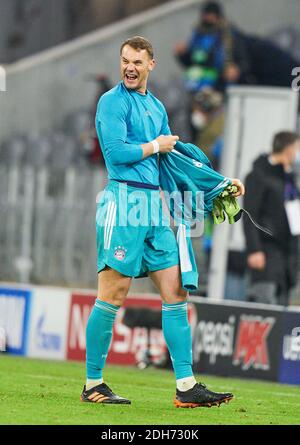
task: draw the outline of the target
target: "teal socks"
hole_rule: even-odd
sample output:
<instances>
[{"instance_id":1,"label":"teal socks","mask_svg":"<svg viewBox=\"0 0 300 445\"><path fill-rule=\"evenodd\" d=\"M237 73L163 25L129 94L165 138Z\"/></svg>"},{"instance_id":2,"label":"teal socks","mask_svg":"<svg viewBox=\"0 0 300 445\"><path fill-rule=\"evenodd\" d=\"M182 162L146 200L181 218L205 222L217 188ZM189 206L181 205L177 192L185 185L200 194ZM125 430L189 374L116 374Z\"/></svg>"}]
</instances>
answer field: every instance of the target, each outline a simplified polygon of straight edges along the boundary
<instances>
[{"instance_id":1,"label":"teal socks","mask_svg":"<svg viewBox=\"0 0 300 445\"><path fill-rule=\"evenodd\" d=\"M114 321L119 307L96 299L96 301L88 320L86 331L86 361L87 379L102 379L102 373L106 360L112 337Z\"/></svg>"},{"instance_id":2,"label":"teal socks","mask_svg":"<svg viewBox=\"0 0 300 445\"><path fill-rule=\"evenodd\" d=\"M162 326L164 335L170 354L175 374L177 380L193 376L192 365L192 337L187 315L187 302L182 303L168 304L162 303ZM99 300L97 299L91 313L87 324L86 333L86 359L87 379L95 380L104 378L102 374L112 337L114 321L119 307Z\"/></svg>"},{"instance_id":3,"label":"teal socks","mask_svg":"<svg viewBox=\"0 0 300 445\"><path fill-rule=\"evenodd\" d=\"M192 365L192 340L191 331L187 315L187 302L177 303L172 304L162 303L162 326L164 335L170 354L173 366L177 380L193 376Z\"/></svg>"}]
</instances>

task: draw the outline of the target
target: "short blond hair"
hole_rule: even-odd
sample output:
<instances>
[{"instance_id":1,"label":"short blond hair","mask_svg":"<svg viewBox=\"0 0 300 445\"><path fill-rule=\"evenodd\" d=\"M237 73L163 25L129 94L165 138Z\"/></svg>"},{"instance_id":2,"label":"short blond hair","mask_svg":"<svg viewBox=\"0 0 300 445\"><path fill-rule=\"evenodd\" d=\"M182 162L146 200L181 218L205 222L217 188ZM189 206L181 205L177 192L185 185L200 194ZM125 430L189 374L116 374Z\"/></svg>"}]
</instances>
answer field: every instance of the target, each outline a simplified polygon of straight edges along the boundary
<instances>
[{"instance_id":1,"label":"short blond hair","mask_svg":"<svg viewBox=\"0 0 300 445\"><path fill-rule=\"evenodd\" d=\"M152 45L149 40L143 37L139 36L135 36L125 40L122 44L120 48L120 55L125 45L129 45L131 47L136 50L146 50L150 58L153 59L154 57L154 53Z\"/></svg>"}]
</instances>

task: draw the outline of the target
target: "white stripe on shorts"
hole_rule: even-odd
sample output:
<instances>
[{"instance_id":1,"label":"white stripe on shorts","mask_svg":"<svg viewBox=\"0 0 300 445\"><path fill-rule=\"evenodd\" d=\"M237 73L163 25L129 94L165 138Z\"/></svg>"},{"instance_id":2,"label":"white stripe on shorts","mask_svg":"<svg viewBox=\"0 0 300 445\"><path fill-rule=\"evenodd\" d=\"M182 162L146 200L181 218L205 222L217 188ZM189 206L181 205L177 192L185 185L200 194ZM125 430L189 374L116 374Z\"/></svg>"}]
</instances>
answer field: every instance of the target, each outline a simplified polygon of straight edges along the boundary
<instances>
[{"instance_id":1,"label":"white stripe on shorts","mask_svg":"<svg viewBox=\"0 0 300 445\"><path fill-rule=\"evenodd\" d=\"M116 205L114 201L110 201L108 204L104 230L104 249L109 249L111 240L112 232L113 227L116 213Z\"/></svg>"},{"instance_id":2,"label":"white stripe on shorts","mask_svg":"<svg viewBox=\"0 0 300 445\"><path fill-rule=\"evenodd\" d=\"M111 217L111 211L113 203L113 201L109 201L107 208L106 219L105 218L104 229L104 249L106 249L107 241L107 236L109 221Z\"/></svg>"},{"instance_id":3,"label":"white stripe on shorts","mask_svg":"<svg viewBox=\"0 0 300 445\"><path fill-rule=\"evenodd\" d=\"M110 247L112 235L113 229L115 224L116 216L116 205L114 201L113 206L111 222L108 233L107 245L107 249L111 248Z\"/></svg>"}]
</instances>

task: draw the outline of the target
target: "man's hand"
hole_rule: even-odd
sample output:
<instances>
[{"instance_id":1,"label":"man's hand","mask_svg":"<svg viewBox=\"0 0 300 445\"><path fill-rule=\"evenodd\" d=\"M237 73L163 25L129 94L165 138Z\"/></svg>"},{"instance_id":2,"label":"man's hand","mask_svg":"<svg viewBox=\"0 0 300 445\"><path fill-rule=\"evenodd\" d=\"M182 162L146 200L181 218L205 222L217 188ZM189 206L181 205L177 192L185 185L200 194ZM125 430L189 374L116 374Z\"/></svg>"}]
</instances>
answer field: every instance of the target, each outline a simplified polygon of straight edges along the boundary
<instances>
[{"instance_id":1,"label":"man's hand","mask_svg":"<svg viewBox=\"0 0 300 445\"><path fill-rule=\"evenodd\" d=\"M179 138L177 135L159 135L161 136L157 137L155 141L158 143L159 147L159 152L162 153L166 153L171 152ZM142 144L141 146L143 150L143 159L154 154L154 147L152 143L153 142L149 142L145 144Z\"/></svg>"},{"instance_id":2,"label":"man's hand","mask_svg":"<svg viewBox=\"0 0 300 445\"><path fill-rule=\"evenodd\" d=\"M245 189L244 185L239 179L233 178L232 180L231 178L232 185L235 185L238 189L238 191L234 194L233 195L234 197L243 196L245 193Z\"/></svg>"},{"instance_id":3,"label":"man's hand","mask_svg":"<svg viewBox=\"0 0 300 445\"><path fill-rule=\"evenodd\" d=\"M159 144L159 152L162 153L166 153L171 152L179 138L177 135L170 135L164 136L166 135L161 135L157 138L156 139Z\"/></svg>"},{"instance_id":4,"label":"man's hand","mask_svg":"<svg viewBox=\"0 0 300 445\"><path fill-rule=\"evenodd\" d=\"M264 252L262 251L257 251L259 252L255 252L249 255L247 259L247 263L248 265L251 269L262 270L265 268L266 264L266 257Z\"/></svg>"},{"instance_id":5,"label":"man's hand","mask_svg":"<svg viewBox=\"0 0 300 445\"><path fill-rule=\"evenodd\" d=\"M184 42L179 42L175 45L174 52L177 55L182 55L186 53L187 49L188 48L186 43Z\"/></svg>"},{"instance_id":6,"label":"man's hand","mask_svg":"<svg viewBox=\"0 0 300 445\"><path fill-rule=\"evenodd\" d=\"M224 71L224 77L226 81L231 83L233 82L237 82L240 76L240 71L239 67L235 64L233 63L229 63L231 64L228 64Z\"/></svg>"}]
</instances>

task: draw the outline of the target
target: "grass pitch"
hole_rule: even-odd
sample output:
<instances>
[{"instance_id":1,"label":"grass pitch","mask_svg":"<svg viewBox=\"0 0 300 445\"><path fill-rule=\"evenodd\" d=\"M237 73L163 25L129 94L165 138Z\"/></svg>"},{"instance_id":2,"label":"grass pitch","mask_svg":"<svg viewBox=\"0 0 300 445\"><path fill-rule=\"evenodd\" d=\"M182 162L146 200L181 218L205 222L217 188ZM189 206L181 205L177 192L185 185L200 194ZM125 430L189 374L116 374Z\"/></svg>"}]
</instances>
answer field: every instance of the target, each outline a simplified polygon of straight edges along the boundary
<instances>
[{"instance_id":1,"label":"grass pitch","mask_svg":"<svg viewBox=\"0 0 300 445\"><path fill-rule=\"evenodd\" d=\"M283 424L300 424L300 387L255 381L230 378L220 378L209 376L201 376L198 380L206 383L209 388L216 391L229 391L234 393L235 397L229 404L211 408L177 409L173 406L174 388L174 377L172 371L151 369L139 370L133 367L107 366L105 372L106 381L116 393L132 399L132 405L107 405L82 403L79 399L84 381L85 367L83 363L73 362L60 362L37 360L0 354L0 424L61 425L73 424L84 425L186 425Z\"/></svg>"}]
</instances>

